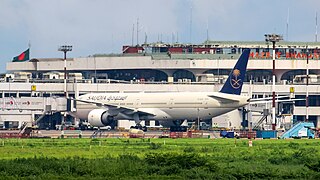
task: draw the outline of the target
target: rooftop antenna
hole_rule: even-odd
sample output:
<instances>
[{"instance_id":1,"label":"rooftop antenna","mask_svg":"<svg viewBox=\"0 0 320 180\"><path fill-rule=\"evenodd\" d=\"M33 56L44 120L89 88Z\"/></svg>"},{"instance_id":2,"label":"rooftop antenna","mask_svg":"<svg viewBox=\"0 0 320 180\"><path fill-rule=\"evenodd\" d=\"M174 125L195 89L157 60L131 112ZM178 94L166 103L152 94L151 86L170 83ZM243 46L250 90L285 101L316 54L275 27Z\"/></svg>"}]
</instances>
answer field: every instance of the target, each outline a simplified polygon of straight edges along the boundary
<instances>
[{"instance_id":1,"label":"rooftop antenna","mask_svg":"<svg viewBox=\"0 0 320 180\"><path fill-rule=\"evenodd\" d=\"M209 25L209 21L208 23L209 20L207 18L207 33L206 31L207 35L207 44L209 40L209 31L208 33Z\"/></svg>"},{"instance_id":2,"label":"rooftop antenna","mask_svg":"<svg viewBox=\"0 0 320 180\"><path fill-rule=\"evenodd\" d=\"M145 40L144 44L147 44L147 33L145 31Z\"/></svg>"},{"instance_id":3,"label":"rooftop antenna","mask_svg":"<svg viewBox=\"0 0 320 180\"><path fill-rule=\"evenodd\" d=\"M137 18L137 31L136 29L137 33L137 47L139 44L139 18Z\"/></svg>"},{"instance_id":4,"label":"rooftop antenna","mask_svg":"<svg viewBox=\"0 0 320 180\"><path fill-rule=\"evenodd\" d=\"M317 42L317 38L318 40L317 36L318 38L317 33L317 10L316 12L315 20L316 26L315 38L315 42Z\"/></svg>"},{"instance_id":5,"label":"rooftop antenna","mask_svg":"<svg viewBox=\"0 0 320 180\"><path fill-rule=\"evenodd\" d=\"M288 35L289 27L289 19L290 13L290 9L288 8L287 16L286 29L286 40L289 41L289 33Z\"/></svg>"},{"instance_id":6,"label":"rooftop antenna","mask_svg":"<svg viewBox=\"0 0 320 180\"><path fill-rule=\"evenodd\" d=\"M192 42L192 5L190 8L190 38L189 36L190 40L189 38L191 44Z\"/></svg>"},{"instance_id":7,"label":"rooftop antenna","mask_svg":"<svg viewBox=\"0 0 320 180\"><path fill-rule=\"evenodd\" d=\"M178 33L179 32L176 32L176 40L177 44L179 41L178 36L179 38Z\"/></svg>"},{"instance_id":8,"label":"rooftop antenna","mask_svg":"<svg viewBox=\"0 0 320 180\"><path fill-rule=\"evenodd\" d=\"M134 25L133 23L132 32L132 47L134 44Z\"/></svg>"},{"instance_id":9,"label":"rooftop antenna","mask_svg":"<svg viewBox=\"0 0 320 180\"><path fill-rule=\"evenodd\" d=\"M111 41L112 53L114 52L114 36L112 32L111 37Z\"/></svg>"},{"instance_id":10,"label":"rooftop antenna","mask_svg":"<svg viewBox=\"0 0 320 180\"><path fill-rule=\"evenodd\" d=\"M174 44L175 39L174 34L172 31L172 44Z\"/></svg>"}]
</instances>

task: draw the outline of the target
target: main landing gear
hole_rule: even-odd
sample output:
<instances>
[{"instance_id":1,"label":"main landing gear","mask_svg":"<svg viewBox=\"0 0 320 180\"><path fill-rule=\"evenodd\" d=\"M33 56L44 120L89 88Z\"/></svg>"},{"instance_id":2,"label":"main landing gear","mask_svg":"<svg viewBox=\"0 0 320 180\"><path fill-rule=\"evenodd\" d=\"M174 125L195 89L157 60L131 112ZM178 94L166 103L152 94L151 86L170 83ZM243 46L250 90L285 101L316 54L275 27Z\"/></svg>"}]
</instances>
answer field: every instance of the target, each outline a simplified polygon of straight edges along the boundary
<instances>
[{"instance_id":1,"label":"main landing gear","mask_svg":"<svg viewBox=\"0 0 320 180\"><path fill-rule=\"evenodd\" d=\"M147 131L147 127L145 126L140 125L142 124L138 124L135 126L131 126L130 129L139 129L145 132Z\"/></svg>"},{"instance_id":2,"label":"main landing gear","mask_svg":"<svg viewBox=\"0 0 320 180\"><path fill-rule=\"evenodd\" d=\"M139 129L145 132L147 131L147 127L145 126L143 126L140 124L141 122L139 115L139 113L138 115L137 113L133 115L133 118L136 124L136 126L131 126L130 129Z\"/></svg>"}]
</instances>

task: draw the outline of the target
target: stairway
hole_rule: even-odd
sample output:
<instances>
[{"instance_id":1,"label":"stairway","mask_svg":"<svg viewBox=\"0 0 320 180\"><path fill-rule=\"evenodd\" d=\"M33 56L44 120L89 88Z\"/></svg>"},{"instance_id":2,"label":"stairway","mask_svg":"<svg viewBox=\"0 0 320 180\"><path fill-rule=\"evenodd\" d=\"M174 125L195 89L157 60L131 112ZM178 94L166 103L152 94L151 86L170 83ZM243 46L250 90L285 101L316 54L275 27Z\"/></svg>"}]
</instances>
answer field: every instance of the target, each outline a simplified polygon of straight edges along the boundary
<instances>
[{"instance_id":1,"label":"stairway","mask_svg":"<svg viewBox=\"0 0 320 180\"><path fill-rule=\"evenodd\" d=\"M262 116L260 120L257 122L253 128L254 129L260 129L258 128L263 129L259 127L261 126L260 125L264 122L262 121L266 120L267 116Z\"/></svg>"},{"instance_id":2,"label":"stairway","mask_svg":"<svg viewBox=\"0 0 320 180\"><path fill-rule=\"evenodd\" d=\"M309 138L314 138L314 132L309 128L314 128L314 124L311 122L300 122L296 124L295 124L292 128L285 132L281 137L281 139L290 138L304 138L302 137Z\"/></svg>"},{"instance_id":3,"label":"stairway","mask_svg":"<svg viewBox=\"0 0 320 180\"><path fill-rule=\"evenodd\" d=\"M19 135L19 137L25 137L23 138L28 137L30 137L31 131L32 133L32 128L30 127L28 127L28 123L26 122L22 122L22 124L20 128Z\"/></svg>"},{"instance_id":4,"label":"stairway","mask_svg":"<svg viewBox=\"0 0 320 180\"><path fill-rule=\"evenodd\" d=\"M28 123L26 122L22 122L20 129L19 134L23 134L24 133Z\"/></svg>"}]
</instances>

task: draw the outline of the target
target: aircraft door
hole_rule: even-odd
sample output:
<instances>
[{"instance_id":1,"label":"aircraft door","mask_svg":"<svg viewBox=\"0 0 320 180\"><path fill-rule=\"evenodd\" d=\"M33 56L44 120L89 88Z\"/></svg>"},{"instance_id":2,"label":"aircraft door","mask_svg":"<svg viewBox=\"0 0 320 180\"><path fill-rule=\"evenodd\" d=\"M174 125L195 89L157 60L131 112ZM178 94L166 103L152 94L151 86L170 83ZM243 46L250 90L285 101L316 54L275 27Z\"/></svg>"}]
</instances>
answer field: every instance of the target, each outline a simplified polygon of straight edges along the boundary
<instances>
[{"instance_id":1,"label":"aircraft door","mask_svg":"<svg viewBox=\"0 0 320 180\"><path fill-rule=\"evenodd\" d=\"M174 99L171 97L169 101L169 109L173 109Z\"/></svg>"},{"instance_id":2,"label":"aircraft door","mask_svg":"<svg viewBox=\"0 0 320 180\"><path fill-rule=\"evenodd\" d=\"M135 102L135 106L138 108L140 108L140 98L137 98Z\"/></svg>"},{"instance_id":3,"label":"aircraft door","mask_svg":"<svg viewBox=\"0 0 320 180\"><path fill-rule=\"evenodd\" d=\"M204 105L204 109L208 109L209 105L209 101L208 103L209 99L210 98L204 98L203 105Z\"/></svg>"}]
</instances>

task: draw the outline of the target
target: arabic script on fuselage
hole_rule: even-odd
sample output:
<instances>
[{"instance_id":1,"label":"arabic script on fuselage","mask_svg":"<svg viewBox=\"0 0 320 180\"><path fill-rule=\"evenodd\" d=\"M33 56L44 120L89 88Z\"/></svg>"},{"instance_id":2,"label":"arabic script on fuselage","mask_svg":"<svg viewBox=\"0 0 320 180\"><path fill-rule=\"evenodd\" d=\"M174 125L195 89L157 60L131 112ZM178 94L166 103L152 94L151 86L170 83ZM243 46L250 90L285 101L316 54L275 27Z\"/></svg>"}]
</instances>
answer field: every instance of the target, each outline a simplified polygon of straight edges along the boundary
<instances>
[{"instance_id":1,"label":"arabic script on fuselage","mask_svg":"<svg viewBox=\"0 0 320 180\"><path fill-rule=\"evenodd\" d=\"M108 96L104 95L91 95L93 96L89 96L88 95L87 100L99 101L101 100L114 101L119 100L123 100L127 99L128 96L112 95Z\"/></svg>"}]
</instances>

